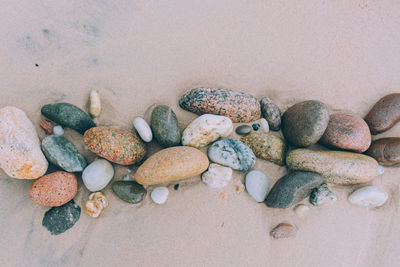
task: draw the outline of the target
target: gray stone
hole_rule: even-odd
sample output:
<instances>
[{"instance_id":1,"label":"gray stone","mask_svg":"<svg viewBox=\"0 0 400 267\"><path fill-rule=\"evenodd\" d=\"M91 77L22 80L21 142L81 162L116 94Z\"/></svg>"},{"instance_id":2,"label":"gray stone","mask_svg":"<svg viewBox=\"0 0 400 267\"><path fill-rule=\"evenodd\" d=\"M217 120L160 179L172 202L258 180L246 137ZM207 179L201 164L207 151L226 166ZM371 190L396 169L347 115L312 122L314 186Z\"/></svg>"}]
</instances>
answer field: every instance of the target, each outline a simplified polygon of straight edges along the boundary
<instances>
[{"instance_id":1,"label":"gray stone","mask_svg":"<svg viewBox=\"0 0 400 267\"><path fill-rule=\"evenodd\" d=\"M122 200L129 203L136 204L142 202L145 197L147 193L147 190L141 185L134 181L124 181L120 180L122 181L117 181L112 184L112 189L115 194Z\"/></svg>"},{"instance_id":2,"label":"gray stone","mask_svg":"<svg viewBox=\"0 0 400 267\"><path fill-rule=\"evenodd\" d=\"M278 106L273 103L272 100L267 97L263 97L260 102L261 106L262 115L267 121L269 125L269 128L274 131L279 131L281 126L281 112Z\"/></svg>"},{"instance_id":3,"label":"gray stone","mask_svg":"<svg viewBox=\"0 0 400 267\"><path fill-rule=\"evenodd\" d=\"M337 199L336 195L328 188L327 184L324 183L318 187L313 189L310 195L310 203L315 206L317 206L326 203L332 203L336 201Z\"/></svg>"},{"instance_id":4,"label":"gray stone","mask_svg":"<svg viewBox=\"0 0 400 267\"><path fill-rule=\"evenodd\" d=\"M268 180L266 176L263 172L256 170L255 170L248 172L245 178L245 183L246 189L249 194L252 198L258 202L263 202L265 199L267 195L268 191Z\"/></svg>"},{"instance_id":5,"label":"gray stone","mask_svg":"<svg viewBox=\"0 0 400 267\"><path fill-rule=\"evenodd\" d=\"M73 227L80 217L81 212L81 208L73 200L63 205L58 207L54 207L47 211L44 216L42 221L42 225L53 235L58 235L64 232Z\"/></svg>"},{"instance_id":6,"label":"gray stone","mask_svg":"<svg viewBox=\"0 0 400 267\"><path fill-rule=\"evenodd\" d=\"M245 135L249 134L252 130L252 127L248 125L241 125L237 127L236 130L235 130L238 135Z\"/></svg>"},{"instance_id":7,"label":"gray stone","mask_svg":"<svg viewBox=\"0 0 400 267\"><path fill-rule=\"evenodd\" d=\"M181 134L179 129L178 120L173 110L169 107L165 105L159 105L153 109L151 117L151 128L153 132L154 137L161 146L166 147L171 147L180 145L181 141Z\"/></svg>"}]
</instances>

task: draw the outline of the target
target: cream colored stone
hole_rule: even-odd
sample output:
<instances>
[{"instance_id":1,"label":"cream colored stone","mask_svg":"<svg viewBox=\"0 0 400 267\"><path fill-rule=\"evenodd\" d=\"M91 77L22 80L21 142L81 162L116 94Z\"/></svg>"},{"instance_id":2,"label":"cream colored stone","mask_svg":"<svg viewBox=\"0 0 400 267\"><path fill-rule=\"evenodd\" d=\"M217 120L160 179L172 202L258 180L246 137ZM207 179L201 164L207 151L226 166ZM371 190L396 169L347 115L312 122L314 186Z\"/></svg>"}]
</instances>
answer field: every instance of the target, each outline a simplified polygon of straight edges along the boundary
<instances>
[{"instance_id":1,"label":"cream colored stone","mask_svg":"<svg viewBox=\"0 0 400 267\"><path fill-rule=\"evenodd\" d=\"M231 168L222 166L218 164L212 163L209 166L208 170L202 174L202 181L209 186L213 188L220 188L225 187L232 178L232 170Z\"/></svg>"},{"instance_id":2,"label":"cream colored stone","mask_svg":"<svg viewBox=\"0 0 400 267\"><path fill-rule=\"evenodd\" d=\"M90 100L89 113L93 118L99 117L101 110L101 102L100 97L97 91L96 90L92 90L90 93L89 102Z\"/></svg>"}]
</instances>

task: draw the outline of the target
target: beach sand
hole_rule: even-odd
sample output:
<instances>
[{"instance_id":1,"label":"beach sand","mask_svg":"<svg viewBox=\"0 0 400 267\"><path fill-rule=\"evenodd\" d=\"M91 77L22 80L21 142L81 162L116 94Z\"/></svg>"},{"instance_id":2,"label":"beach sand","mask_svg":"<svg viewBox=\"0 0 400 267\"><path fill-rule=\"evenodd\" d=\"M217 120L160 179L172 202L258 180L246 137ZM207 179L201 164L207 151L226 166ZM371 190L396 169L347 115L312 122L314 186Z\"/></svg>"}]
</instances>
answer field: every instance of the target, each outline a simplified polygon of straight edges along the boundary
<instances>
[{"instance_id":1,"label":"beach sand","mask_svg":"<svg viewBox=\"0 0 400 267\"><path fill-rule=\"evenodd\" d=\"M149 108L154 104L168 104L176 112L182 129L197 116L179 108L177 103L181 95L188 90L200 86L226 88L272 98L283 111L292 104L307 99L321 100L329 106L330 111L349 110L363 117L377 100L387 94L400 91L400 1L287 1L185 1L181 0L163 1L94 1L67 0L55 1L21 1L1 0L0 5L0 107L13 105L25 111L36 127L41 139L46 135L39 126L42 117L39 111L42 105L60 101L72 103L86 110L90 89L98 89L102 99L103 111L95 123L132 129L135 116L149 116ZM348 194L361 186L330 186L339 199L333 204L312 208L307 199L302 202L310 206L308 216L297 218L292 209L272 209L254 201L246 192L236 193L233 183L222 189L212 189L203 184L198 177L181 182L177 192L171 186L167 203L161 206L152 203L149 196L139 205L130 205L117 198L108 186L105 193L111 204L98 219L92 219L83 212L75 226L61 235L53 236L41 225L43 216L48 208L39 206L29 200L27 192L32 181L11 179L0 173L0 266L399 266L400 258L399 188L400 172L398 168L385 168L385 173L370 183L385 189L390 195L387 203L379 209L369 209L351 205L347 200ZM298 229L297 235L289 239L272 240L269 231L280 222L294 223ZM254 169L262 170L270 180L270 185L287 172L286 168L258 159ZM83 149L82 136L66 128L66 135L91 162L96 156ZM75 201L83 208L89 194L79 177L79 189ZM392 129L377 137L400 136L400 123ZM116 169L115 181L128 174L128 168L114 165ZM149 146L149 155L160 148L154 143ZM227 201L220 198L220 192L229 192ZM233 177L243 181L243 173L235 172Z\"/></svg>"}]
</instances>

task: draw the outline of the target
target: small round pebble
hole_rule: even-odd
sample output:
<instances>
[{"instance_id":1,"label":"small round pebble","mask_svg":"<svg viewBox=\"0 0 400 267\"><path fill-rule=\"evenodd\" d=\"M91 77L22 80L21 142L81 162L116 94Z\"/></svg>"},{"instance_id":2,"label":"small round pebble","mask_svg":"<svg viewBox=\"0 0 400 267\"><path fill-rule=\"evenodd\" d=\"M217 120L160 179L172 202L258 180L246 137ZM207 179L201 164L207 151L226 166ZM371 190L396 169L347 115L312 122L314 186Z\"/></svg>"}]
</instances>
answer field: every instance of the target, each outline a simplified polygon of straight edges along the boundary
<instances>
[{"instance_id":1,"label":"small round pebble","mask_svg":"<svg viewBox=\"0 0 400 267\"><path fill-rule=\"evenodd\" d=\"M151 193L151 198L153 201L154 202L161 205L162 204L163 204L167 201L168 195L169 192L167 187L156 187Z\"/></svg>"},{"instance_id":2,"label":"small round pebble","mask_svg":"<svg viewBox=\"0 0 400 267\"><path fill-rule=\"evenodd\" d=\"M53 131L54 135L58 136L62 136L64 134L64 130L62 126L58 125L56 125L55 127L54 125Z\"/></svg>"},{"instance_id":3,"label":"small round pebble","mask_svg":"<svg viewBox=\"0 0 400 267\"><path fill-rule=\"evenodd\" d=\"M269 131L269 125L267 120L263 118L261 118L259 122L261 127L261 129L264 133L268 133Z\"/></svg>"},{"instance_id":4,"label":"small round pebble","mask_svg":"<svg viewBox=\"0 0 400 267\"><path fill-rule=\"evenodd\" d=\"M151 129L147 122L142 118L141 117L137 117L134 121L134 127L143 141L146 142L151 142L153 137Z\"/></svg>"},{"instance_id":5,"label":"small round pebble","mask_svg":"<svg viewBox=\"0 0 400 267\"><path fill-rule=\"evenodd\" d=\"M174 186L174 190L177 190L175 191L179 190L180 185L179 184L175 184Z\"/></svg>"},{"instance_id":6,"label":"small round pebble","mask_svg":"<svg viewBox=\"0 0 400 267\"><path fill-rule=\"evenodd\" d=\"M304 217L309 211L309 207L303 204L298 204L300 205L295 206L294 210L297 216L300 217Z\"/></svg>"},{"instance_id":7,"label":"small round pebble","mask_svg":"<svg viewBox=\"0 0 400 267\"><path fill-rule=\"evenodd\" d=\"M252 126L252 127L254 131L258 131L260 128L261 127L259 123L254 123Z\"/></svg>"},{"instance_id":8,"label":"small round pebble","mask_svg":"<svg viewBox=\"0 0 400 267\"><path fill-rule=\"evenodd\" d=\"M248 125L241 125L237 127L236 130L235 130L238 135L246 135L250 133L252 129L253 128Z\"/></svg>"}]
</instances>

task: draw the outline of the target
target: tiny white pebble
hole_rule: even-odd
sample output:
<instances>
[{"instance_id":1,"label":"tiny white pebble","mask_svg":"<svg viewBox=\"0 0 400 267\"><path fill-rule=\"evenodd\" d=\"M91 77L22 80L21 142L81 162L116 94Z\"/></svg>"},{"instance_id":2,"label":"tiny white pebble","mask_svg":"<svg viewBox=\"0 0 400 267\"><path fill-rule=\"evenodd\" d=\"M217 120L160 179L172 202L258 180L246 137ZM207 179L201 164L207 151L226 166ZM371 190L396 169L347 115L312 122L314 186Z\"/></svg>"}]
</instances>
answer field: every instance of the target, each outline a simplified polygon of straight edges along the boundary
<instances>
[{"instance_id":1,"label":"tiny white pebble","mask_svg":"<svg viewBox=\"0 0 400 267\"><path fill-rule=\"evenodd\" d=\"M165 203L168 197L169 192L167 187L156 187L151 193L151 198L155 203L160 204L160 205Z\"/></svg>"},{"instance_id":2,"label":"tiny white pebble","mask_svg":"<svg viewBox=\"0 0 400 267\"><path fill-rule=\"evenodd\" d=\"M379 176L380 175L384 173L384 167L380 165L379 164L378 171Z\"/></svg>"},{"instance_id":3,"label":"tiny white pebble","mask_svg":"<svg viewBox=\"0 0 400 267\"><path fill-rule=\"evenodd\" d=\"M297 205L294 209L295 212L298 217L302 217L309 211L309 207L303 204L298 204L300 205Z\"/></svg>"},{"instance_id":4,"label":"tiny white pebble","mask_svg":"<svg viewBox=\"0 0 400 267\"><path fill-rule=\"evenodd\" d=\"M134 121L134 127L143 141L146 142L151 142L153 137L152 136L152 131L150 127L146 121L142 118L141 117L137 117Z\"/></svg>"},{"instance_id":5,"label":"tiny white pebble","mask_svg":"<svg viewBox=\"0 0 400 267\"><path fill-rule=\"evenodd\" d=\"M269 125L266 119L262 118L259 121L261 128L261 129L264 133L268 133L269 131Z\"/></svg>"},{"instance_id":6,"label":"tiny white pebble","mask_svg":"<svg viewBox=\"0 0 400 267\"><path fill-rule=\"evenodd\" d=\"M53 131L54 135L58 136L62 136L64 133L64 129L61 127L63 126L57 125L53 127Z\"/></svg>"}]
</instances>

